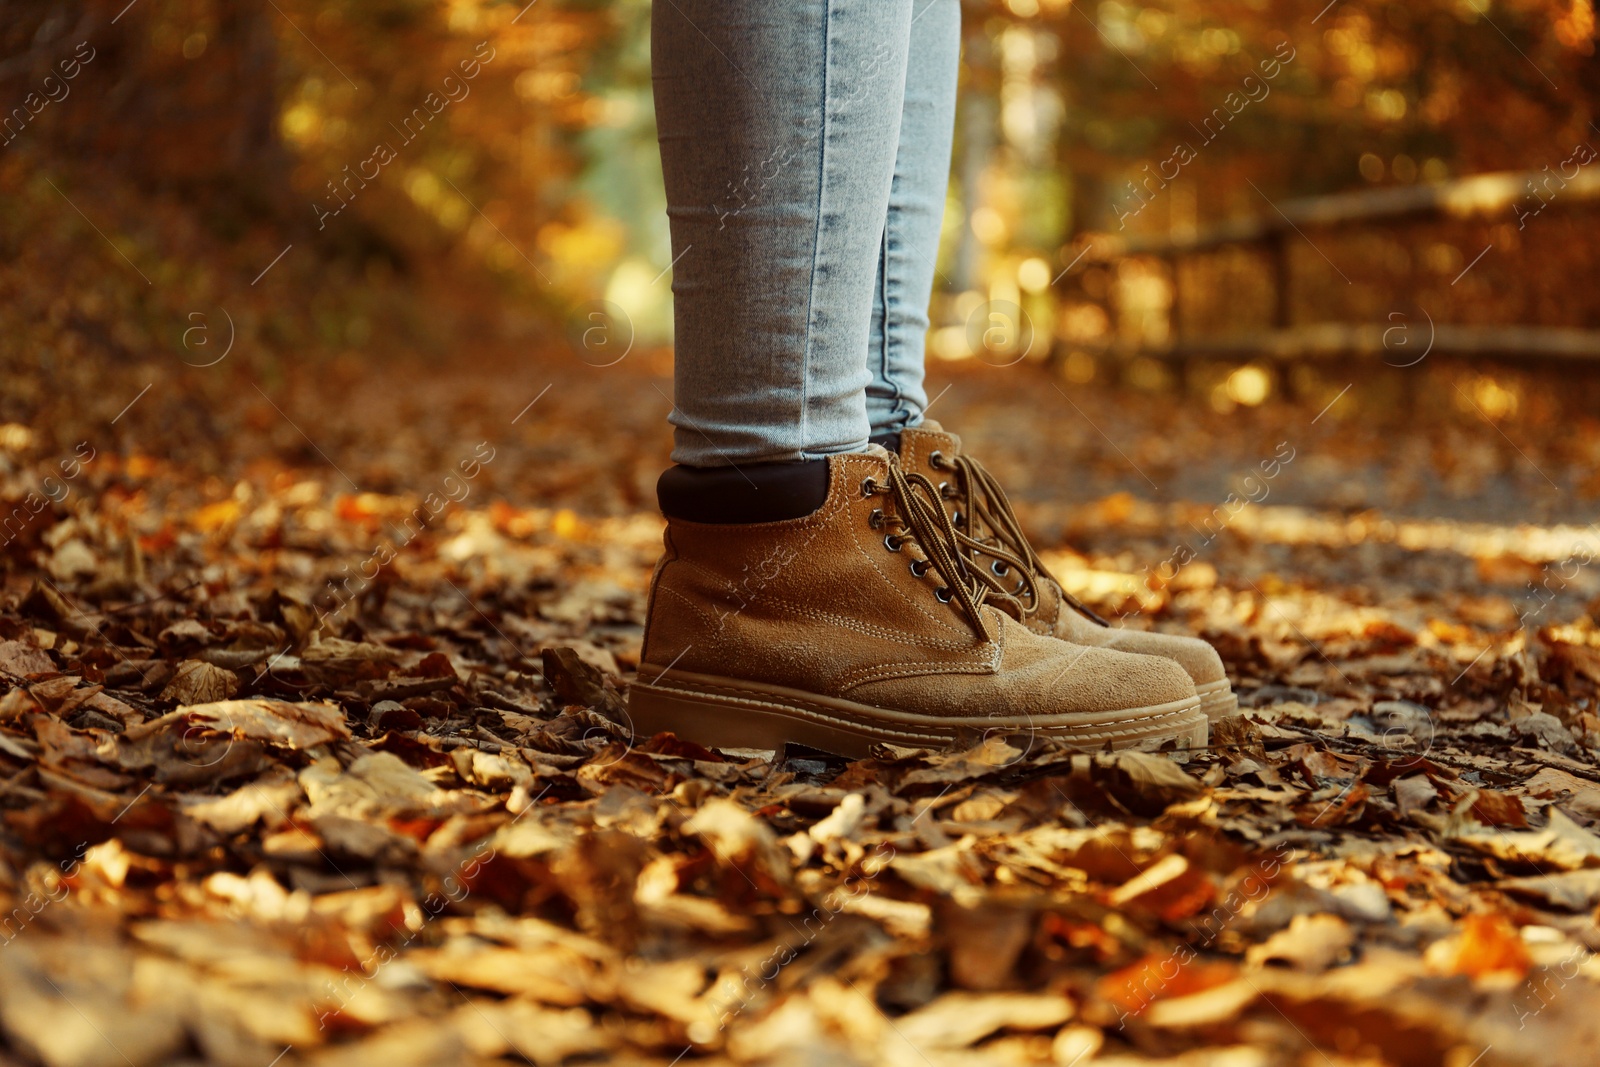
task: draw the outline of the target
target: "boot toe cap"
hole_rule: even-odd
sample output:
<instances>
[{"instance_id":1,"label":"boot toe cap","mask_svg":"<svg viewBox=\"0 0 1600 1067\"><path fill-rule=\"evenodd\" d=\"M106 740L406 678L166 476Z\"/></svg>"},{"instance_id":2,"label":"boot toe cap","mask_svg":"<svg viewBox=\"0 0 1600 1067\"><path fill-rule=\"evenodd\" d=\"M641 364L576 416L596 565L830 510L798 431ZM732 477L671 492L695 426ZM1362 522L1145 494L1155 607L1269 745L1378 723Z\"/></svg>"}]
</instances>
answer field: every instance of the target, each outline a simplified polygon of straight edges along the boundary
<instances>
[{"instance_id":1,"label":"boot toe cap","mask_svg":"<svg viewBox=\"0 0 1600 1067\"><path fill-rule=\"evenodd\" d=\"M1170 705L1196 698L1195 683L1183 666L1171 659L1108 647L1081 645L1035 634L1007 618L1001 674L1010 674L1018 688L1026 691L1031 705L1052 714L1097 714Z\"/></svg>"},{"instance_id":2,"label":"boot toe cap","mask_svg":"<svg viewBox=\"0 0 1600 1067\"><path fill-rule=\"evenodd\" d=\"M1197 686L1226 680L1226 672L1220 656L1210 644L1198 638L1184 636L1133 630L1119 630L1106 647L1125 652L1166 658L1178 664Z\"/></svg>"}]
</instances>

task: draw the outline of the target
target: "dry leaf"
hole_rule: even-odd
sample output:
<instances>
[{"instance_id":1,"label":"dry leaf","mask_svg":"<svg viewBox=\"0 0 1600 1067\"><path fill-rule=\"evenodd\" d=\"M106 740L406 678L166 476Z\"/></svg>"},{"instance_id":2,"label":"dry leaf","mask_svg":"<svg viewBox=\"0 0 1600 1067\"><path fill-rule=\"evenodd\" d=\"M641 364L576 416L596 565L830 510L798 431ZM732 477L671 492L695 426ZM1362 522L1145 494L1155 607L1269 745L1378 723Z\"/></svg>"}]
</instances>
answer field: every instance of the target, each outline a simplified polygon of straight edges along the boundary
<instances>
[{"instance_id":1,"label":"dry leaf","mask_svg":"<svg viewBox=\"0 0 1600 1067\"><path fill-rule=\"evenodd\" d=\"M229 700L239 691L239 679L234 673L199 660L186 660L179 665L174 675L160 695L161 700L187 705L204 704Z\"/></svg>"}]
</instances>

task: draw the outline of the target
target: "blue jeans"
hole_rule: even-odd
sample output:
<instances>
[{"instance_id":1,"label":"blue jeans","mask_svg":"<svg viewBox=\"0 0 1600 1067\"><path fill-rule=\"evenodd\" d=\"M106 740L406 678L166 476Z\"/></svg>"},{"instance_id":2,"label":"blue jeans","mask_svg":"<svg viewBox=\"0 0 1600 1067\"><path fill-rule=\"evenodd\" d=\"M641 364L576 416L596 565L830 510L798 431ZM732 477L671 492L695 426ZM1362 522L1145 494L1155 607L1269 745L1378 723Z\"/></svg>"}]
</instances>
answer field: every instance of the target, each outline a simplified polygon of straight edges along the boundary
<instances>
[{"instance_id":1,"label":"blue jeans","mask_svg":"<svg viewBox=\"0 0 1600 1067\"><path fill-rule=\"evenodd\" d=\"M652 63L657 120L672 236L676 338L673 460L690 466L716 466L811 458L865 449L869 436L917 425L927 401L923 383L923 352L950 158L960 38L958 0L655 0L652 18Z\"/></svg>"}]
</instances>

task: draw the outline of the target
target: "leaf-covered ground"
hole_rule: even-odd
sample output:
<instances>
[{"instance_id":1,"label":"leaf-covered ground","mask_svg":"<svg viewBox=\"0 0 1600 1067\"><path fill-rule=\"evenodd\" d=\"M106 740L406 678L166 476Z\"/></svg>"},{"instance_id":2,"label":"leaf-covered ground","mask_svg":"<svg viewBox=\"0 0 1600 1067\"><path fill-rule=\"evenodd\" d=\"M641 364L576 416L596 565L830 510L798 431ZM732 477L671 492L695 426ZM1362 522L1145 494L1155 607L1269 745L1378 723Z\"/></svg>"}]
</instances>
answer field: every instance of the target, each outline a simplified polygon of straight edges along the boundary
<instances>
[{"instance_id":1,"label":"leaf-covered ground","mask_svg":"<svg viewBox=\"0 0 1600 1067\"><path fill-rule=\"evenodd\" d=\"M1246 710L1191 756L1079 754L1034 737L977 738L962 752L884 751L852 764L805 752L712 752L669 736L632 737L625 708L660 531L650 488L665 459L669 382L660 358L641 352L613 369L474 359L448 369L358 361L287 370L32 362L7 368L0 446L5 551L0 620L0 1062L50 1065L640 1063L1495 1065L1589 1062L1600 1034L1595 906L1600 903L1600 657L1591 515L1600 428L1548 385L1431 368L1354 387L1330 374L1296 402L1237 409L1221 393L1156 394L1072 384L1023 367L944 373L935 411L1004 477L1063 582L1118 623L1205 635L1223 652Z\"/></svg>"}]
</instances>

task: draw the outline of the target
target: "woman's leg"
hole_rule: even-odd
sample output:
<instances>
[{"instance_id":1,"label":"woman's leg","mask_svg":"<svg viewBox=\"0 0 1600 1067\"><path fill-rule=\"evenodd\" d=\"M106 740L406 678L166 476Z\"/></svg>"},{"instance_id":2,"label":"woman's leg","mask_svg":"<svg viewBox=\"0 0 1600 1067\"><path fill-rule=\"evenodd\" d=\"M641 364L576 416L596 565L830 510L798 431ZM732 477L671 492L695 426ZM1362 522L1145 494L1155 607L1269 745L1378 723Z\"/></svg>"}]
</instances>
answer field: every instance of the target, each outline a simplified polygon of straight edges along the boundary
<instances>
[{"instance_id":1,"label":"woman's leg","mask_svg":"<svg viewBox=\"0 0 1600 1067\"><path fill-rule=\"evenodd\" d=\"M879 251L868 359L872 380L867 388L868 415L873 435L894 433L919 424L928 399L924 387L924 346L929 323L928 313L950 166L960 44L960 0L916 0L910 36L910 56L887 221Z\"/></svg>"},{"instance_id":2,"label":"woman's leg","mask_svg":"<svg viewBox=\"0 0 1600 1067\"><path fill-rule=\"evenodd\" d=\"M652 65L659 137L671 224L676 332L675 462L707 468L812 458L864 449L870 432L864 397L874 272L898 149L913 0L655 0L652 16Z\"/></svg>"}]
</instances>

